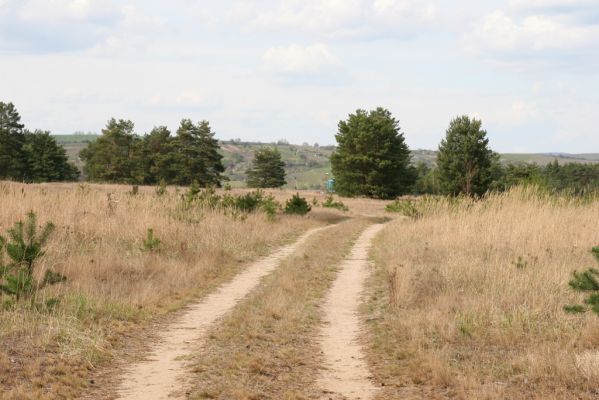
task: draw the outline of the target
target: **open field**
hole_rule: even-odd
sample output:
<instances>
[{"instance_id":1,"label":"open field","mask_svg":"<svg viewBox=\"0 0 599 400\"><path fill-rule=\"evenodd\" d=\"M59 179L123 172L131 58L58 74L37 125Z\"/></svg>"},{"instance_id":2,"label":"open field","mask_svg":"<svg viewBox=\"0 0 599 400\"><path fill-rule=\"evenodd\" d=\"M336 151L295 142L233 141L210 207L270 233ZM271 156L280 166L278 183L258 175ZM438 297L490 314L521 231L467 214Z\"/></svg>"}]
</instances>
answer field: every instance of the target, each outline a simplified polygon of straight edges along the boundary
<instances>
[{"instance_id":1,"label":"open field","mask_svg":"<svg viewBox=\"0 0 599 400\"><path fill-rule=\"evenodd\" d=\"M599 244L599 201L543 196L532 190L517 189L508 193L492 196L480 202L441 200L422 204L423 218L396 220L379 236L374 254L378 268L370 283L370 294L363 316L368 320L369 361L377 381L385 388L379 399L459 398L464 399L593 399L598 397L599 377L599 326L595 314L571 315L564 312L563 306L581 302L581 296L567 286L572 272L596 266L589 249Z\"/></svg>"},{"instance_id":2,"label":"open field","mask_svg":"<svg viewBox=\"0 0 599 400\"><path fill-rule=\"evenodd\" d=\"M0 311L0 399L55 398L73 398L83 388L90 386L89 376L99 366L105 365L121 350L126 338L139 336L153 321L203 295L235 275L247 262L270 252L272 248L288 242L310 228L324 225L335 213L318 211L306 218L280 215L274 222L259 212L238 220L216 211L198 209L182 210L180 197L171 187L169 195L157 198L152 188L142 188L137 196L128 195L129 186L59 184L31 185L0 183L2 206L0 210L0 230L2 234L31 209L39 215L40 222L53 221L57 228L48 245L47 254L40 262L40 272L49 267L67 276L68 282L44 289L37 299L41 303L52 297L60 302L51 309L30 308L26 302ZM143 251L143 241L150 227L162 243L157 251ZM111 205L106 197L113 192Z\"/></svg>"},{"instance_id":3,"label":"open field","mask_svg":"<svg viewBox=\"0 0 599 400\"><path fill-rule=\"evenodd\" d=\"M127 398L120 387L136 388L122 380L143 370L126 366L142 364L156 344L173 342L178 352L174 360L185 377L180 382L168 374L158 374L183 399L349 399L331 387L354 388L362 399L569 399L596 399L599 380L599 328L595 314L569 315L562 308L583 299L566 285L573 271L595 266L589 249L599 243L599 203L596 199L552 196L521 188L480 200L416 198L421 218L398 217L384 210L389 201L337 198L350 208L347 212L322 208L325 196L315 191L300 192L314 206L307 218L278 215L271 221L262 213L235 215L202 207L182 207L185 188L168 188L169 193L159 198L149 186L132 195L130 186L73 184L24 185L4 182L0 186L4 206L0 211L0 232L4 232L31 209L37 212L41 222L52 221L58 226L40 263L40 272L49 267L69 277L67 282L42 290L33 308L27 301L11 306L4 295L0 315L0 399ZM353 247L357 238L381 221L388 223L374 240L371 252L376 268L366 267L366 291L363 297L342 278L360 259ZM354 348L335 348L343 340L323 340L326 326L335 331L332 316L356 317L350 312L326 311L337 301L338 305L361 302L360 320L339 322L344 332L362 332L361 340L346 339ZM355 388L343 381L326 381L334 374L338 350L367 361ZM309 231L332 224L293 246L256 275L261 259ZM143 241L150 227L162 242L156 250L144 249ZM278 201L286 201L294 191L268 190ZM248 189L233 189L229 194L244 195ZM49 299L59 300L52 308L42 305ZM250 284L243 280L244 273L255 276ZM226 291L241 284L243 292ZM223 309L209 317L214 307Z\"/></svg>"}]
</instances>

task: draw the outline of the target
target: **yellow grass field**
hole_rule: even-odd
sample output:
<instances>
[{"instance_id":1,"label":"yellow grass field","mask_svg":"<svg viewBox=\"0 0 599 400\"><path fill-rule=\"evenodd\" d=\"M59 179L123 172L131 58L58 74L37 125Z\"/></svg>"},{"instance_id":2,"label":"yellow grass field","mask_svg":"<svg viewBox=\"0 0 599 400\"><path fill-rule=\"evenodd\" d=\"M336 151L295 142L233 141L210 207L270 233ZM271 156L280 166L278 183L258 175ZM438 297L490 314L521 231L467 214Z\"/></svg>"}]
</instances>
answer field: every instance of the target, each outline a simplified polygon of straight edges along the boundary
<instances>
[{"instance_id":1,"label":"yellow grass field","mask_svg":"<svg viewBox=\"0 0 599 400\"><path fill-rule=\"evenodd\" d=\"M152 320L182 306L235 275L246 262L268 253L274 248L290 241L311 227L323 225L339 213L317 211L305 218L281 215L271 222L263 213L251 214L244 218L234 218L215 211L199 209L182 210L180 197L184 189L177 194L171 187L167 196L157 197L153 188L141 188L138 195L130 195L131 186L60 184L28 185L0 182L0 234L5 235L6 230L32 210L37 213L40 224L51 220L57 227L47 246L47 253L38 266L40 274L49 267L67 276L68 282L44 289L37 300L41 304L49 298L58 298L59 304L51 310L41 309L37 311L23 304L0 310L0 399L74 398L88 383L89 372L108 360L127 336L133 336ZM150 227L162 243L157 251L143 250L143 242ZM290 197L289 192L280 196Z\"/></svg>"},{"instance_id":2,"label":"yellow grass field","mask_svg":"<svg viewBox=\"0 0 599 400\"><path fill-rule=\"evenodd\" d=\"M542 195L531 189L516 189L509 193L491 196L480 202L445 200L422 202L423 216L418 219L401 219L390 224L377 241L374 253L378 270L370 282L370 293L364 316L368 321L369 362L376 379L384 388L379 399L455 398L466 399L596 399L599 395L599 317L593 314L573 315L564 312L563 305L581 303L583 296L567 287L572 271L597 267L590 249L599 244L599 201L586 201Z\"/></svg>"}]
</instances>

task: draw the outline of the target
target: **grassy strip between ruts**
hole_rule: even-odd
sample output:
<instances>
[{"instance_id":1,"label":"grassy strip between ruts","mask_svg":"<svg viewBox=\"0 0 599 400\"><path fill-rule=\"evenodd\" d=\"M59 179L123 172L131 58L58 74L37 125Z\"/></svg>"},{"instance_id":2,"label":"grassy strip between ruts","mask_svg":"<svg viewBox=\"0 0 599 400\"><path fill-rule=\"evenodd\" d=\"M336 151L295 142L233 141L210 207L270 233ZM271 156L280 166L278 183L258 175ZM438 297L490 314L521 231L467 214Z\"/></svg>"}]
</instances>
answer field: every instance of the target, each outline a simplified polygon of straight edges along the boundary
<instances>
[{"instance_id":1,"label":"grassy strip between ruts","mask_svg":"<svg viewBox=\"0 0 599 400\"><path fill-rule=\"evenodd\" d=\"M279 399L284 400L314 398L319 394L315 381L322 363L320 350L315 338L321 320L320 303L335 278L338 264L344 259L358 235L369 223L367 219L354 219L327 230L310 239L299 251L283 262L277 270L266 278L257 291L235 309L218 327L214 328L193 360L195 388L189 398L196 399Z\"/></svg>"}]
</instances>

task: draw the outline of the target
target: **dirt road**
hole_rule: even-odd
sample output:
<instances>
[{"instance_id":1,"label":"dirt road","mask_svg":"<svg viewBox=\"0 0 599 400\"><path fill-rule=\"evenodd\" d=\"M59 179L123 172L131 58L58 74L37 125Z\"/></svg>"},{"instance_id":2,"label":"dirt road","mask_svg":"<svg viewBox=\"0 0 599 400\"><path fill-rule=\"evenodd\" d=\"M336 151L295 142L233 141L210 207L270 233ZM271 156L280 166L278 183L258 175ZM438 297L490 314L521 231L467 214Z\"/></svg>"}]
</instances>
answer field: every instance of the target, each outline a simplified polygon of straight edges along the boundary
<instances>
[{"instance_id":1,"label":"dirt road","mask_svg":"<svg viewBox=\"0 0 599 400\"><path fill-rule=\"evenodd\" d=\"M323 399L338 399L367 400L373 397L377 389L369 378L370 374L363 358L362 348L358 342L361 327L358 315L358 310L364 283L369 273L369 267L368 254L372 240L385 225L378 224L371 226L364 231L355 244L350 255L342 264L336 280L327 296L324 306L325 316L325 323L320 336L321 346L325 359L325 369L319 383L324 393Z\"/></svg>"},{"instance_id":2,"label":"dirt road","mask_svg":"<svg viewBox=\"0 0 599 400\"><path fill-rule=\"evenodd\" d=\"M122 376L122 383L118 390L119 398L123 400L144 400L173 399L185 398L186 381L188 377L185 358L190 352L193 346L197 346L210 326L229 311L254 288L259 284L261 278L273 271L283 259L293 253L305 240L325 227L311 230L306 233L291 245L286 246L271 255L252 264L230 282L220 288L197 304L190 306L182 316L165 330L159 334L159 339L152 349L146 360L129 366Z\"/></svg>"}]
</instances>

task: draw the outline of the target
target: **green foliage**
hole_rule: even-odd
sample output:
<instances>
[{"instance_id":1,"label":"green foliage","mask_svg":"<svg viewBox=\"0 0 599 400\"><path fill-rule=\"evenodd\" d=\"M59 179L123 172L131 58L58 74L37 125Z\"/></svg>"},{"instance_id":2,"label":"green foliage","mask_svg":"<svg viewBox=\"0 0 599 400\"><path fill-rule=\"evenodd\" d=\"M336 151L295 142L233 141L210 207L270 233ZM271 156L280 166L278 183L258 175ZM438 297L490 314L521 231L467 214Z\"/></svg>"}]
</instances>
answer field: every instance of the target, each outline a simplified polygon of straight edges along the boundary
<instances>
[{"instance_id":1,"label":"green foliage","mask_svg":"<svg viewBox=\"0 0 599 400\"><path fill-rule=\"evenodd\" d=\"M26 222L21 221L17 222L14 227L8 230L9 241L0 236L0 255L5 251L9 258L9 263L5 265L0 257L0 292L13 296L18 300L24 297L33 299L37 291L46 286L62 282L67 279L62 275L48 269L42 279L36 282L34 276L36 263L45 253L43 249L47 241L55 228L54 224L48 223L38 233L37 218L34 212L28 212Z\"/></svg>"},{"instance_id":2,"label":"green foliage","mask_svg":"<svg viewBox=\"0 0 599 400\"><path fill-rule=\"evenodd\" d=\"M308 203L305 198L299 196L299 193L296 193L291 199L287 200L284 210L285 214L305 215L311 211L311 207Z\"/></svg>"},{"instance_id":3,"label":"green foliage","mask_svg":"<svg viewBox=\"0 0 599 400\"><path fill-rule=\"evenodd\" d=\"M406 199L397 199L385 207L386 211L389 212L399 213L402 215L412 218L421 218L422 214L416 202L412 200Z\"/></svg>"},{"instance_id":4,"label":"green foliage","mask_svg":"<svg viewBox=\"0 0 599 400\"><path fill-rule=\"evenodd\" d=\"M248 187L261 188L275 188L280 187L286 184L285 177L285 163L282 161L281 154L277 148L271 147L264 147L259 149L255 153L251 168L246 171L247 177L247 183Z\"/></svg>"},{"instance_id":5,"label":"green foliage","mask_svg":"<svg viewBox=\"0 0 599 400\"><path fill-rule=\"evenodd\" d=\"M188 203L191 203L196 200L202 191L197 181L194 181L189 187L185 195L185 197Z\"/></svg>"},{"instance_id":6,"label":"green foliage","mask_svg":"<svg viewBox=\"0 0 599 400\"><path fill-rule=\"evenodd\" d=\"M271 220L275 218L277 213L281 210L281 204L277 201L275 200L273 196L267 196L262 199L261 206L262 209Z\"/></svg>"},{"instance_id":7,"label":"green foliage","mask_svg":"<svg viewBox=\"0 0 599 400\"><path fill-rule=\"evenodd\" d=\"M334 208L343 211L349 211L349 209L343 202L339 201L335 201L332 195L328 195L322 205L325 208Z\"/></svg>"},{"instance_id":8,"label":"green foliage","mask_svg":"<svg viewBox=\"0 0 599 400\"><path fill-rule=\"evenodd\" d=\"M155 192L158 197L161 197L167 194L167 184L165 180L163 179L161 179L158 186L156 187Z\"/></svg>"},{"instance_id":9,"label":"green foliage","mask_svg":"<svg viewBox=\"0 0 599 400\"><path fill-rule=\"evenodd\" d=\"M258 209L262 202L263 197L263 193L259 190L251 192L238 196L235 198L234 207L239 210L243 212L251 213Z\"/></svg>"},{"instance_id":10,"label":"green foliage","mask_svg":"<svg viewBox=\"0 0 599 400\"><path fill-rule=\"evenodd\" d=\"M227 182L226 184L225 182L224 189L226 191L231 191L232 189L232 188L231 184Z\"/></svg>"},{"instance_id":11,"label":"green foliage","mask_svg":"<svg viewBox=\"0 0 599 400\"><path fill-rule=\"evenodd\" d=\"M57 144L55 140L48 132L42 131L31 132L24 130L24 125L20 123L21 117L13 104L0 102L0 179L12 179L20 181L32 182L71 181L79 178L79 171L68 160L65 149Z\"/></svg>"},{"instance_id":12,"label":"green foliage","mask_svg":"<svg viewBox=\"0 0 599 400\"><path fill-rule=\"evenodd\" d=\"M355 114L350 114L348 120L339 122L336 137L338 146L331 157L332 171L335 178L335 189L337 193L346 196L364 196L376 198L391 198L408 192L413 183L414 175L409 169L410 157L410 152L400 131L399 123L387 109L378 108L369 112L362 110L357 110Z\"/></svg>"},{"instance_id":13,"label":"green foliage","mask_svg":"<svg viewBox=\"0 0 599 400\"><path fill-rule=\"evenodd\" d=\"M154 234L154 233L153 229L149 228L147 231L146 237L143 242L143 246L144 250L151 251L153 251L158 250L162 243Z\"/></svg>"},{"instance_id":14,"label":"green foliage","mask_svg":"<svg viewBox=\"0 0 599 400\"><path fill-rule=\"evenodd\" d=\"M438 169L429 167L426 163L421 161L411 168L414 168L415 182L412 189L413 194L417 195L428 194L440 194L441 190L439 182Z\"/></svg>"},{"instance_id":15,"label":"green foliage","mask_svg":"<svg viewBox=\"0 0 599 400\"><path fill-rule=\"evenodd\" d=\"M141 184L154 184L163 181L168 184L189 185L196 181L201 187L220 186L224 169L218 143L207 120L195 124L189 119L182 120L176 136L172 137L170 131L165 127L154 128L149 134L142 138L134 133L134 125L131 121L111 119L103 130L102 135L80 152L80 157L85 162L84 171L90 181Z\"/></svg>"},{"instance_id":16,"label":"green foliage","mask_svg":"<svg viewBox=\"0 0 599 400\"><path fill-rule=\"evenodd\" d=\"M587 297L584 301L585 305L568 305L564 307L564 310L569 313L579 313L587 311L590 308L595 314L599 315L599 269L591 268L586 271L580 272L574 271L572 279L569 282L569 286L575 291L588 293ZM592 248L592 252L598 262L599 262L599 246Z\"/></svg>"},{"instance_id":17,"label":"green foliage","mask_svg":"<svg viewBox=\"0 0 599 400\"><path fill-rule=\"evenodd\" d=\"M25 131L23 149L25 161L24 180L28 182L45 182L68 181L76 181L79 177L79 171L75 166L69 163L65 149L57 144L54 138L47 131L37 131L33 132Z\"/></svg>"},{"instance_id":18,"label":"green foliage","mask_svg":"<svg viewBox=\"0 0 599 400\"><path fill-rule=\"evenodd\" d=\"M440 144L437 162L441 189L446 194L455 196L461 194L469 196L481 196L490 188L493 178L494 165L498 163L498 155L491 150L488 145L489 142L486 131L481 129L481 120L471 119L467 116L460 116L451 121L445 137Z\"/></svg>"}]
</instances>

